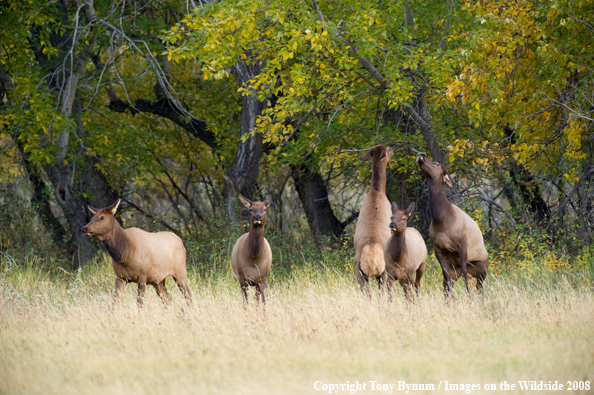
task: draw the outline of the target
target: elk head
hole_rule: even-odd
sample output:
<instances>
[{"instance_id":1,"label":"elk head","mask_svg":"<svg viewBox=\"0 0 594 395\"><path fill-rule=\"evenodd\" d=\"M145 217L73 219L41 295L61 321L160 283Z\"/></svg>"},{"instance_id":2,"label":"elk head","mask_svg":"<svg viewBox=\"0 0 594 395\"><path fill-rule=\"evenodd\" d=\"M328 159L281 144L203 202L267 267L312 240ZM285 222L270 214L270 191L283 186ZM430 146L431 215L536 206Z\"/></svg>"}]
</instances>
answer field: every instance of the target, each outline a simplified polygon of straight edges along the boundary
<instances>
[{"instance_id":1,"label":"elk head","mask_svg":"<svg viewBox=\"0 0 594 395\"><path fill-rule=\"evenodd\" d=\"M88 224L82 228L82 231L85 235L90 236L95 235L101 240L103 240L104 236L112 231L116 220L115 220L114 216L121 201L119 198L118 201L112 205L106 208L98 209L91 206L88 206L89 211L93 214L93 216Z\"/></svg>"},{"instance_id":2,"label":"elk head","mask_svg":"<svg viewBox=\"0 0 594 395\"><path fill-rule=\"evenodd\" d=\"M368 161L373 156L374 162L385 161L387 162L393 154L393 149L383 145L377 145L373 147L367 152L358 158L362 161Z\"/></svg>"},{"instance_id":3,"label":"elk head","mask_svg":"<svg viewBox=\"0 0 594 395\"><path fill-rule=\"evenodd\" d=\"M391 206L392 213L390 225L389 224L390 228L393 233L401 233L405 231L407 227L407 222L411 214L415 207L415 202L411 203L406 210L399 210L398 204L394 201Z\"/></svg>"},{"instance_id":4,"label":"elk head","mask_svg":"<svg viewBox=\"0 0 594 395\"><path fill-rule=\"evenodd\" d=\"M419 153L416 160L426 178L431 179L436 181L440 180L448 186L453 189L454 185L452 181L447 172L440 163L432 161L423 153Z\"/></svg>"},{"instance_id":5,"label":"elk head","mask_svg":"<svg viewBox=\"0 0 594 395\"><path fill-rule=\"evenodd\" d=\"M263 226L266 220L266 212L271 203L271 196L268 194L264 202L253 202L251 201L241 194L239 194L239 199L242 205L250 210L250 224L253 226Z\"/></svg>"}]
</instances>

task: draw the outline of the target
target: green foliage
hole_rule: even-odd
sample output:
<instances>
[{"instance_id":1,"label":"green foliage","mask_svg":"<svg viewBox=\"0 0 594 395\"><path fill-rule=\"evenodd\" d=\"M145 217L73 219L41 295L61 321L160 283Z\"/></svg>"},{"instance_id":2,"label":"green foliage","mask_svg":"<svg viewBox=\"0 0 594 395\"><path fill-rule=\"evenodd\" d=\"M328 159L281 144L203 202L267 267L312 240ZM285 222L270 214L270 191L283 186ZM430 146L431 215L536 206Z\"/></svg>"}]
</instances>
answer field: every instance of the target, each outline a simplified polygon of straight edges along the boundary
<instances>
[{"instance_id":1,"label":"green foliage","mask_svg":"<svg viewBox=\"0 0 594 395\"><path fill-rule=\"evenodd\" d=\"M387 114L411 104L421 83L430 89L425 95L432 105L439 106L441 102L436 98L454 68L448 51L444 52L438 47L445 20L450 17L442 2L425 2L417 5L420 14L412 28L403 24L404 2L394 2L382 4L353 1L344 3L294 1L290 3L277 1L255 2L234 1L209 4L187 16L181 23L163 34L170 45L168 55L172 61L195 58L199 59L203 78L219 80L229 75L228 70L237 62L265 62L264 70L250 82L250 88L238 86L238 91L245 95L256 94L261 100L274 94L276 101L259 120L255 132L262 132L265 141L275 147L276 161L282 164L295 163L310 154L326 168L331 164L337 167L351 166L356 157L344 149L367 147L379 142L396 141L422 146L420 135L401 132L396 124L386 121ZM383 86L361 67L359 57L352 54L355 48L358 53L373 61L385 77L388 84ZM453 34L449 39L457 40Z\"/></svg>"},{"instance_id":2,"label":"green foliage","mask_svg":"<svg viewBox=\"0 0 594 395\"><path fill-rule=\"evenodd\" d=\"M47 260L62 258L56 250L55 246L40 222L36 210L31 204L27 195L26 185L17 184L13 185L9 184L0 183L0 230L0 252L13 255L19 260L26 256L33 257L42 257Z\"/></svg>"},{"instance_id":3,"label":"green foliage","mask_svg":"<svg viewBox=\"0 0 594 395\"><path fill-rule=\"evenodd\" d=\"M575 182L583 170L581 166L587 154L582 143L591 132L592 120L588 92L594 79L591 66L594 61L594 31L587 21L594 11L594 2L555 1L542 3L520 0L509 2L492 1L464 2L464 9L475 21L463 35L468 44L460 48L457 58L459 73L451 76L446 96L455 104L471 126L471 135L466 139L457 140L450 158L464 155L464 151L458 149L460 144L467 146L472 139L474 146L482 147L483 155L475 160L482 165L501 161L505 158L511 158L544 177ZM504 134L504 126L511 130L513 137ZM476 138L479 130L482 139Z\"/></svg>"},{"instance_id":4,"label":"green foliage","mask_svg":"<svg viewBox=\"0 0 594 395\"><path fill-rule=\"evenodd\" d=\"M178 1L164 1L139 10L129 6L115 12L114 2L95 2L97 15L125 32L133 41L116 34L103 24L78 25L76 4L69 2L66 11L53 2L11 0L0 6L0 65L13 83L0 103L0 149L13 163L0 166L0 187L10 206L3 207L1 220L11 231L2 241L4 250L48 251L51 247L37 241L43 231L36 223L34 208L15 204L11 192L23 150L31 165L39 167L57 163L59 148L56 140L65 131L70 135L66 160L76 186L84 159L92 158L115 190L161 202L168 201L174 183L186 186L196 206L209 199L213 209L220 207L224 172L232 162L237 148L243 94L274 101L261 115L253 132L262 133L265 143L259 188L266 189L285 178L287 166L307 160L328 179L327 184L332 200L340 187L347 199L364 190L370 167L359 162L356 150L387 142L394 143L396 153L388 166L403 185L390 185L390 193L423 185L411 148L425 151L428 143L405 111L422 98L427 104L437 143L449 149L449 170L461 180L461 189L470 194L487 190L487 182L509 189L509 169L515 166L534 176L533 192L542 186L552 190L547 203L555 209L587 169L592 138L593 34L591 18L594 3L563 0L539 3L524 0L464 2L428 1L404 2L236 0L208 3L186 15L186 7ZM540 263L553 270L582 268L590 262L591 253L580 249L577 225L559 226L553 238L527 224L511 229L503 216L502 229L489 232L484 204L471 202L467 206L490 239L495 268L514 261L509 270L531 267ZM183 226L185 218L194 215L182 203L177 215L166 214L163 204L156 204L156 218L170 222L187 240L192 269L202 276L228 271L227 253L242 229L213 215ZM278 259L277 274L285 277L308 262L346 272L351 269L352 248L348 237L337 246L327 242L318 248L309 240L298 216L291 233L269 232ZM160 67L177 99L193 116L207 121L208 131L217 136L214 150L165 118L132 110L116 114L105 105L113 100L105 88L126 103L139 99L156 103L163 99L153 65ZM93 61L86 65L77 90L81 113L71 116L64 114L49 75L78 56L92 37L96 37ZM242 87L231 77L230 69L238 62L262 62L263 71ZM76 41L55 41L70 34L77 25L80 29ZM405 3L411 5L414 21L405 22ZM519 204L511 198L503 208L512 212ZM381 78L362 65L368 59ZM81 198L92 199L87 190L79 190ZM345 218L348 210L336 209L338 217ZM142 46L143 57L132 45Z\"/></svg>"}]
</instances>

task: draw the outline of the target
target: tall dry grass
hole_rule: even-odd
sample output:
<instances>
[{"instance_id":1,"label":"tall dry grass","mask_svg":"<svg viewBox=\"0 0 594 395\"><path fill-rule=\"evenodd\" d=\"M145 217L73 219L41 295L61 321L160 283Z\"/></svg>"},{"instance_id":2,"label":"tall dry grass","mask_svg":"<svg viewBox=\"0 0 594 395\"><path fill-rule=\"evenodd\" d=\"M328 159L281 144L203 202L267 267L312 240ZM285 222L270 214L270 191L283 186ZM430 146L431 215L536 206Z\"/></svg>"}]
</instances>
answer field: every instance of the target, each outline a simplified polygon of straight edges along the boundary
<instances>
[{"instance_id":1,"label":"tall dry grass","mask_svg":"<svg viewBox=\"0 0 594 395\"><path fill-rule=\"evenodd\" d=\"M188 309L173 282L167 282L175 304L166 310L150 287L142 312L135 305L136 284L128 286L114 312L110 308L113 273L105 261L76 273L39 269L39 261L15 262L4 256L0 270L0 394L187 394L315 394L314 382L335 383L376 381L380 383L434 383L436 388L440 382L479 384L533 380L542 381L594 380L594 296L591 277L583 273L555 274L539 269L505 277L489 276L484 297L469 302L458 283L455 302L444 304L439 271L430 265L420 300L414 306L405 303L399 287L391 306L375 297L371 302L362 297L351 274L321 266L293 271L290 276L272 281L266 313L252 305L245 311L237 284L228 270L217 276L201 277L191 274L194 308Z\"/></svg>"}]
</instances>

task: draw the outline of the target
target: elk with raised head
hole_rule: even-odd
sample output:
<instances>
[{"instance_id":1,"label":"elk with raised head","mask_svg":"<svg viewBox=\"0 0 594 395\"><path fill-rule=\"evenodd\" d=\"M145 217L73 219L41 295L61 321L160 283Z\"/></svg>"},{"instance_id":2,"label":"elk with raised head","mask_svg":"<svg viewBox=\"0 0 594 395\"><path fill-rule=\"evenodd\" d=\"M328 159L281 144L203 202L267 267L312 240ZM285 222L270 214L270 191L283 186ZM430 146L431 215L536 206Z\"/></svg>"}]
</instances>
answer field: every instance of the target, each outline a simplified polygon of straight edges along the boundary
<instances>
[{"instance_id":1,"label":"elk with raised head","mask_svg":"<svg viewBox=\"0 0 594 395\"><path fill-rule=\"evenodd\" d=\"M93 214L91 221L81 229L86 236L95 236L102 241L112 259L113 268L116 275L113 303L116 305L121 294L129 282L138 283L138 291L137 304L142 308L146 284L152 285L165 304L169 304L172 300L165 287L165 279L170 276L174 279L189 305L191 305L191 294L188 285L186 262L186 252L182 240L172 232L162 232L150 233L135 227L123 229L114 216L122 199L118 199L112 206L100 209L88 206L89 211Z\"/></svg>"},{"instance_id":2,"label":"elk with raised head","mask_svg":"<svg viewBox=\"0 0 594 395\"><path fill-rule=\"evenodd\" d=\"M247 294L249 286L254 286L256 290L255 299L258 304L261 296L264 305L266 302L266 291L268 286L267 279L271 268L272 260L272 252L269 244L264 235L264 227L266 220L266 212L271 203L271 198L269 194L263 202L252 202L244 196L239 193L239 199L243 206L250 210L250 225L248 233L243 234L236 242L232 251L232 269L235 276L238 280L244 297L244 302L246 306L248 302L248 298Z\"/></svg>"},{"instance_id":3,"label":"elk with raised head","mask_svg":"<svg viewBox=\"0 0 594 395\"><path fill-rule=\"evenodd\" d=\"M442 268L444 293L446 297L451 296L451 288L453 284L459 277L463 277L468 294L470 295L470 290L468 282L468 273L476 278L478 292L482 293L483 284L488 272L489 260L480 229L475 221L459 208L447 200L444 184L453 188L453 184L445 169L440 163L431 161L426 155L420 153L416 160L428 181L429 200L428 201L431 218L430 231L430 239L434 247L435 254Z\"/></svg>"},{"instance_id":4,"label":"elk with raised head","mask_svg":"<svg viewBox=\"0 0 594 395\"><path fill-rule=\"evenodd\" d=\"M355 262L355 274L363 294L370 296L368 283L370 277L376 277L381 295L386 277L384 255L384 246L390 235L389 223L391 211L389 201L386 195L386 166L394 150L383 145L379 145L374 147L364 155L360 156L360 160L367 161L372 158L373 162L371 187L362 204L356 226L354 241L356 251Z\"/></svg>"},{"instance_id":5,"label":"elk with raised head","mask_svg":"<svg viewBox=\"0 0 594 395\"><path fill-rule=\"evenodd\" d=\"M391 207L392 213L391 220L389 227L392 234L385 245L384 254L386 267L389 298L391 302L394 284L397 279L400 283L408 300L412 300L414 296L412 289L414 285L418 297L420 288L420 282L424 273L426 261L428 253L423 237L415 228L407 227L408 221L416 204L412 202L406 210L400 210L397 203L393 202Z\"/></svg>"}]
</instances>

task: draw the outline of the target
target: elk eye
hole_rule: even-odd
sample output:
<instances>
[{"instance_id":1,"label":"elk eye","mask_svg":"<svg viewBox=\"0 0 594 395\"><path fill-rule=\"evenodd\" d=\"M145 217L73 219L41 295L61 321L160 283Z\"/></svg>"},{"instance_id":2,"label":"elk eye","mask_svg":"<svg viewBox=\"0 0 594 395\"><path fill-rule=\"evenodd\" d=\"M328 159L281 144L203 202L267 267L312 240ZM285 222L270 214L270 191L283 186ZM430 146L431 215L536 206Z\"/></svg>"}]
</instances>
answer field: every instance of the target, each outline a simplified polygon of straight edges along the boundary
<instances>
[{"instance_id":1,"label":"elk eye","mask_svg":"<svg viewBox=\"0 0 594 395\"><path fill-rule=\"evenodd\" d=\"M100 220L104 220L104 216L102 216L101 215Z\"/></svg>"}]
</instances>

